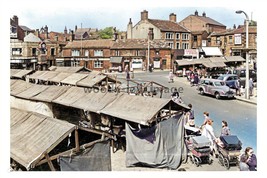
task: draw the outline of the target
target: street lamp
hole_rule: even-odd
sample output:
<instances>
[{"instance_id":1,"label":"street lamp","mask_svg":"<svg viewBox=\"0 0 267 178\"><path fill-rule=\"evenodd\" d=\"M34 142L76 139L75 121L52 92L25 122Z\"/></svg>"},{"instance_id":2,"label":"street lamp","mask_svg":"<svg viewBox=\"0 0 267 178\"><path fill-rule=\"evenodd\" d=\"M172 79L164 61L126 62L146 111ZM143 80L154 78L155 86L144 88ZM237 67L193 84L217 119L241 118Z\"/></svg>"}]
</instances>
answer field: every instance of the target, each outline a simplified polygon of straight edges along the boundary
<instances>
[{"instance_id":1,"label":"street lamp","mask_svg":"<svg viewBox=\"0 0 267 178\"><path fill-rule=\"evenodd\" d=\"M243 13L246 17L246 74L245 89L245 97L246 99L250 99L249 88L249 66L248 51L248 28L249 18L247 14L243 11L241 10L236 11L237 14L239 14Z\"/></svg>"}]
</instances>

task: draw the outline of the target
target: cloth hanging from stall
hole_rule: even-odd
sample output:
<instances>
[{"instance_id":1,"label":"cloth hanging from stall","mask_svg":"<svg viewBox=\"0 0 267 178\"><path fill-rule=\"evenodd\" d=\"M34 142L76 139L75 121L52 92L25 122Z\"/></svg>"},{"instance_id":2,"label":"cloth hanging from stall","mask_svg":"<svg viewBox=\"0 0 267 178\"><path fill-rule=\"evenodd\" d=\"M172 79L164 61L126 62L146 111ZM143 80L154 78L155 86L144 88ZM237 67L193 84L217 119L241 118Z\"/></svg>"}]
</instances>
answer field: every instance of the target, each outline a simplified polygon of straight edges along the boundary
<instances>
[{"instance_id":1,"label":"cloth hanging from stall","mask_svg":"<svg viewBox=\"0 0 267 178\"><path fill-rule=\"evenodd\" d=\"M137 137L141 139L144 139L150 142L151 143L153 143L155 140L155 135L156 125L155 125L151 127L147 127L143 128L142 127L141 125L138 129L133 130L135 129L130 128L133 134Z\"/></svg>"},{"instance_id":2,"label":"cloth hanging from stall","mask_svg":"<svg viewBox=\"0 0 267 178\"><path fill-rule=\"evenodd\" d=\"M153 143L150 142L145 139L141 139L134 134L130 128L127 122L126 125L126 167L137 166L145 166L159 168L164 168L177 169L180 165L183 157L186 153L184 145L184 130L183 117L185 117L181 114L171 117L170 119L162 121L158 123L155 132L155 139Z\"/></svg>"},{"instance_id":3,"label":"cloth hanging from stall","mask_svg":"<svg viewBox=\"0 0 267 178\"><path fill-rule=\"evenodd\" d=\"M67 156L60 156L59 159L60 167L61 171L111 171L111 164L110 145L110 141L107 140L102 142L96 143L79 154Z\"/></svg>"}]
</instances>

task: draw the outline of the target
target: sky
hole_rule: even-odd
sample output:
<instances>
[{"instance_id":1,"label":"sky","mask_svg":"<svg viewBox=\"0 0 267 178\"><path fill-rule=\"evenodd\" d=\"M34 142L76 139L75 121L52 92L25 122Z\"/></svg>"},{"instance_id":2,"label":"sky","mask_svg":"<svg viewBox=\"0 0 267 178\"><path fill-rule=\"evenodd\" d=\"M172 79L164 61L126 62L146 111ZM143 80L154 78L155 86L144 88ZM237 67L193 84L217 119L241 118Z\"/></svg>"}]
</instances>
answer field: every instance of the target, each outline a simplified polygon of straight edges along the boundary
<instances>
[{"instance_id":1,"label":"sky","mask_svg":"<svg viewBox=\"0 0 267 178\"><path fill-rule=\"evenodd\" d=\"M19 24L24 25L32 29L39 29L43 26L47 25L50 31L63 32L66 26L68 30L70 29L74 30L75 26L87 28L95 28L102 29L111 26L115 27L121 31L126 31L129 18L131 18L134 25L140 20L140 12L147 9L149 18L156 19L168 20L170 13L175 13L177 16L177 22L181 21L189 15L193 14L197 10L200 16L204 11L207 16L227 26L227 28L232 28L234 24L239 25L243 25L245 16L234 13L241 7L229 6L222 6L219 4L215 7L210 5L204 6L200 3L190 4L185 4L182 6L178 3L170 5L167 3L163 5L159 5L142 3L138 4L138 3L129 4L129 6L125 5L127 1L108 1L100 0L101 3L93 4L88 1L77 0L73 1L56 1L47 0L42 3L38 1L33 4L25 5L26 4L17 5L9 11L9 18L16 14L19 18ZM257 8L253 7L244 7L242 8L248 15L250 19L257 20ZM36 8L36 3L40 4L38 8Z\"/></svg>"}]
</instances>

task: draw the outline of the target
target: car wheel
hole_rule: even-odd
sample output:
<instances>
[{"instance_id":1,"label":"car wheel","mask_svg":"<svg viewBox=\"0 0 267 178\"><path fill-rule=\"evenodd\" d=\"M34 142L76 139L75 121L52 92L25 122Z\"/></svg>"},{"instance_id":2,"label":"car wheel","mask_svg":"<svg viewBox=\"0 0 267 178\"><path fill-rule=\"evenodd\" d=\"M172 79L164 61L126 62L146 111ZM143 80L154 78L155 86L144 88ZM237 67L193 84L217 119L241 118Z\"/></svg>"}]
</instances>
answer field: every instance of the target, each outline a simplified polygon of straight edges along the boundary
<instances>
[{"instance_id":1,"label":"car wheel","mask_svg":"<svg viewBox=\"0 0 267 178\"><path fill-rule=\"evenodd\" d=\"M204 95L204 91L201 87L200 90L199 90L201 95Z\"/></svg>"},{"instance_id":2,"label":"car wheel","mask_svg":"<svg viewBox=\"0 0 267 178\"><path fill-rule=\"evenodd\" d=\"M220 99L220 95L217 91L215 94L216 99Z\"/></svg>"}]
</instances>

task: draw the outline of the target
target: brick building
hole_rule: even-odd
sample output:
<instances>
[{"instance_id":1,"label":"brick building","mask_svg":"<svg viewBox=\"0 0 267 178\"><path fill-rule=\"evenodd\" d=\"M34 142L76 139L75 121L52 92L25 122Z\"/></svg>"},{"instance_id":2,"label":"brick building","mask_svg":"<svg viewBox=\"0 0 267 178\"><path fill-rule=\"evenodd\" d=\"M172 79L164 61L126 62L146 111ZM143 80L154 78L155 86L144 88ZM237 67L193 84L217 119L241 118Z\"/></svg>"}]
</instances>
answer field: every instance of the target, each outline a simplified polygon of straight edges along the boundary
<instances>
[{"instance_id":1,"label":"brick building","mask_svg":"<svg viewBox=\"0 0 267 178\"><path fill-rule=\"evenodd\" d=\"M226 30L226 26L207 16L208 15L204 12L203 12L201 17L198 13L198 11L195 11L195 13L188 16L184 19L179 22L180 25L182 25L191 31L191 35L192 39L191 38L192 45L191 43L192 48L196 48L201 47L208 46L208 35L212 33L213 32L221 32Z\"/></svg>"},{"instance_id":2,"label":"brick building","mask_svg":"<svg viewBox=\"0 0 267 178\"><path fill-rule=\"evenodd\" d=\"M75 41L71 41L63 48L62 57L61 57L64 61L64 65L67 66L84 66L90 69L95 70L108 70L110 66L110 49L112 46L114 42L114 40L73 40Z\"/></svg>"},{"instance_id":3,"label":"brick building","mask_svg":"<svg viewBox=\"0 0 267 178\"><path fill-rule=\"evenodd\" d=\"M241 56L246 59L246 27L245 25L241 25L236 28L230 29L220 32L216 33L212 33L209 37L210 45L213 46L217 46L221 49L224 56ZM257 58L257 26L255 22L251 22L249 26L249 39L248 48L249 56L252 60Z\"/></svg>"},{"instance_id":4,"label":"brick building","mask_svg":"<svg viewBox=\"0 0 267 178\"><path fill-rule=\"evenodd\" d=\"M148 18L148 11L145 10L141 12L141 19L137 24L133 26L131 19L130 20L127 27L127 38L130 39L146 39L149 37L147 36L152 36L152 39L160 39L165 40L172 49L190 49L191 47L191 35L190 31L186 28L180 25L176 22L176 14L172 13L169 16L169 20L165 20L153 19Z\"/></svg>"},{"instance_id":5,"label":"brick building","mask_svg":"<svg viewBox=\"0 0 267 178\"><path fill-rule=\"evenodd\" d=\"M148 41L148 39L128 39L124 40L117 40L111 48L111 70L118 70L119 65L123 71L127 65L128 69L141 70L145 70L148 68L148 64L152 64L155 69L171 69L171 49L165 40L153 39L155 40ZM148 62L148 56L150 60Z\"/></svg>"}]
</instances>

